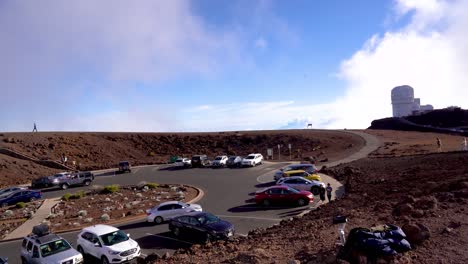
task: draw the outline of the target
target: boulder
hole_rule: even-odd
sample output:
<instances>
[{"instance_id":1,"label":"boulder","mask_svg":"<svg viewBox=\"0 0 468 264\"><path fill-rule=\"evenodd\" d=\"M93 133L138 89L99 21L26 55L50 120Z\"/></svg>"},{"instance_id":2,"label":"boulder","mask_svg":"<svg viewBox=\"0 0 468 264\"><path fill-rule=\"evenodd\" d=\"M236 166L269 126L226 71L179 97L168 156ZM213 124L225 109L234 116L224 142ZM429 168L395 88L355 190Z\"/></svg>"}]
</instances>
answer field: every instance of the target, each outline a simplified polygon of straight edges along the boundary
<instances>
[{"instance_id":1,"label":"boulder","mask_svg":"<svg viewBox=\"0 0 468 264\"><path fill-rule=\"evenodd\" d=\"M104 221L109 221L110 220L110 216L108 214L105 214L101 215L100 219Z\"/></svg>"},{"instance_id":2,"label":"boulder","mask_svg":"<svg viewBox=\"0 0 468 264\"><path fill-rule=\"evenodd\" d=\"M419 199L417 199L414 205L417 209L427 210L436 209L437 207L438 202L436 198L433 196L426 196L428 197L423 197Z\"/></svg>"},{"instance_id":3,"label":"boulder","mask_svg":"<svg viewBox=\"0 0 468 264\"><path fill-rule=\"evenodd\" d=\"M428 228L422 224L418 223L414 224L409 223L411 224L405 224L402 228L403 232L407 235L407 239L411 244L420 244L424 241L430 238L430 232Z\"/></svg>"},{"instance_id":4,"label":"boulder","mask_svg":"<svg viewBox=\"0 0 468 264\"><path fill-rule=\"evenodd\" d=\"M87 216L87 211L85 210L80 210L78 213L78 215L83 217L86 216Z\"/></svg>"},{"instance_id":5,"label":"boulder","mask_svg":"<svg viewBox=\"0 0 468 264\"><path fill-rule=\"evenodd\" d=\"M403 216L407 215L411 215L411 214L414 209L414 208L411 204L405 203L404 204L400 204L395 208L394 213L397 215Z\"/></svg>"}]
</instances>

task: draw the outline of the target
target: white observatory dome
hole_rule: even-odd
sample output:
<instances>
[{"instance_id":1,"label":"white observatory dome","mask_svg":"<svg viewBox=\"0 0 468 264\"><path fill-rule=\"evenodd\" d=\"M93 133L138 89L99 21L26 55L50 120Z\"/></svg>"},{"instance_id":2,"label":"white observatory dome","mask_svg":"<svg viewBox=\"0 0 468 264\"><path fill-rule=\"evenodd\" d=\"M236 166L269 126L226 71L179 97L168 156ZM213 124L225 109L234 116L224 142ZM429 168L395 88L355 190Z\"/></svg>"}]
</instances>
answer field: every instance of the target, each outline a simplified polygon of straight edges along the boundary
<instances>
[{"instance_id":1,"label":"white observatory dome","mask_svg":"<svg viewBox=\"0 0 468 264\"><path fill-rule=\"evenodd\" d=\"M399 117L411 115L415 108L414 90L411 86L405 85L399 86L392 89L391 93L391 97L393 108L393 117Z\"/></svg>"}]
</instances>

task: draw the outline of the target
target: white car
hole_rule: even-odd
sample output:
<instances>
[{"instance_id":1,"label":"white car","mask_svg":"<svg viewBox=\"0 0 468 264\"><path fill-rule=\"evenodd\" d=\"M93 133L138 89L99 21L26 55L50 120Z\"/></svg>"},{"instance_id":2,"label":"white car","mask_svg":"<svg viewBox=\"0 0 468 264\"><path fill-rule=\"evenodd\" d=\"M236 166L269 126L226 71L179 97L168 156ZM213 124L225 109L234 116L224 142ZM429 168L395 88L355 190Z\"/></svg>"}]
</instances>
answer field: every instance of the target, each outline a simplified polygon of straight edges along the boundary
<instances>
[{"instance_id":1,"label":"white car","mask_svg":"<svg viewBox=\"0 0 468 264\"><path fill-rule=\"evenodd\" d=\"M140 256L141 250L137 242L130 238L129 235L114 227L106 225L95 225L82 229L78 236L77 243L77 248L80 253L84 255L87 254L100 259L102 264L115 263L120 263L128 261Z\"/></svg>"},{"instance_id":2,"label":"white car","mask_svg":"<svg viewBox=\"0 0 468 264\"><path fill-rule=\"evenodd\" d=\"M277 184L280 185L288 186L294 189L304 191L309 191L313 193L314 195L318 195L319 193L320 186L324 187L325 189L325 183L319 181L309 180L304 178L300 176L292 176L290 177L282 178L277 181Z\"/></svg>"},{"instance_id":3,"label":"white car","mask_svg":"<svg viewBox=\"0 0 468 264\"><path fill-rule=\"evenodd\" d=\"M165 221L173 218L179 216L183 215L190 212L202 212L202 207L197 204L187 204L182 202L176 201L168 201L170 202L165 202L148 210L147 211L147 221L157 223L155 224L160 224Z\"/></svg>"},{"instance_id":4,"label":"white car","mask_svg":"<svg viewBox=\"0 0 468 264\"><path fill-rule=\"evenodd\" d=\"M258 164L262 164L264 159L262 155L263 154L256 153L252 153L254 154L249 154L247 157L243 158L241 165L244 166L252 166L252 167L257 165Z\"/></svg>"},{"instance_id":5,"label":"white car","mask_svg":"<svg viewBox=\"0 0 468 264\"><path fill-rule=\"evenodd\" d=\"M175 162L175 166L178 167L187 167L191 166L191 159L185 158L178 158Z\"/></svg>"},{"instance_id":6,"label":"white car","mask_svg":"<svg viewBox=\"0 0 468 264\"><path fill-rule=\"evenodd\" d=\"M218 156L213 160L211 164L213 167L217 167L226 166L226 163L228 159L228 157L224 155L220 156Z\"/></svg>"}]
</instances>

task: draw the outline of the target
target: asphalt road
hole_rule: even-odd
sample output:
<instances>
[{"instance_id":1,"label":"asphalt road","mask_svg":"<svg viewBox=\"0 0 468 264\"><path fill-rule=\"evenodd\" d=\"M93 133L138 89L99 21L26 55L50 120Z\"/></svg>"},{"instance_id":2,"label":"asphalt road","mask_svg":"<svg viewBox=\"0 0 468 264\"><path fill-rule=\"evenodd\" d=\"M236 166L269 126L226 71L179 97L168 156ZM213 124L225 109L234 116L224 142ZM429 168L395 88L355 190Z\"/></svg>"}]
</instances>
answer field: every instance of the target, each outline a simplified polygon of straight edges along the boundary
<instances>
[{"instance_id":1,"label":"asphalt road","mask_svg":"<svg viewBox=\"0 0 468 264\"><path fill-rule=\"evenodd\" d=\"M248 201L253 198L253 193L260 188L272 185L274 182L260 183L257 179L265 179L267 175L272 175L275 170L288 164L286 163L268 163L252 168L245 168L233 169L225 168L213 169L209 168L185 169L179 169L173 170L161 167L149 167L133 168L132 173L120 174L108 173L98 174L92 186L86 187L71 188L67 190L51 190L43 191L44 198L59 197L66 193L73 193L79 190L112 184L128 185L135 184L143 181L161 183L179 183L195 186L204 190L204 197L197 203L202 205L204 211L210 212L234 224L237 235L244 236L251 230L260 227L267 227L298 214L314 206L316 202L304 207L275 207L267 209ZM198 241L183 241L175 239L169 232L167 224L155 225L140 221L117 226L132 236L140 245L142 249L142 253L147 255L154 252L161 254L167 252L171 253L180 248L189 247ZM9 263L20 263L19 254L21 240L0 243L0 256L9 257ZM78 231L61 234L68 241L75 244Z\"/></svg>"}]
</instances>

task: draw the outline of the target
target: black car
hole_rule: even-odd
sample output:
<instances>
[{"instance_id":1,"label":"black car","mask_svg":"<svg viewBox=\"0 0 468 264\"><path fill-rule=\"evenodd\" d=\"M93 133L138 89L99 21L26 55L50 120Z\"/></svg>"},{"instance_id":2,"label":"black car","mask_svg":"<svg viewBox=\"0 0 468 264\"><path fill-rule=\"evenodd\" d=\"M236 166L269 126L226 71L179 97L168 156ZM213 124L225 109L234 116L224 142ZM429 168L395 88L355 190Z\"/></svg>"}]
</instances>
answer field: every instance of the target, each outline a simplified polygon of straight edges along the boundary
<instances>
[{"instance_id":1,"label":"black car","mask_svg":"<svg viewBox=\"0 0 468 264\"><path fill-rule=\"evenodd\" d=\"M204 212L193 212L177 217L173 218L169 223L169 228L175 236L179 237L180 236L201 238L203 240L207 242L219 239L227 239L234 235L235 231L234 226L230 223L226 221L222 220L216 216L212 214Z\"/></svg>"},{"instance_id":2,"label":"black car","mask_svg":"<svg viewBox=\"0 0 468 264\"><path fill-rule=\"evenodd\" d=\"M131 172L131 167L129 162L127 161L121 161L120 163L119 161L119 165L118 172L120 173Z\"/></svg>"},{"instance_id":3,"label":"black car","mask_svg":"<svg viewBox=\"0 0 468 264\"><path fill-rule=\"evenodd\" d=\"M32 180L31 185L31 187L35 189L42 188L47 188L49 187L58 185L58 180L56 181L54 181L54 177L48 176L50 177L42 177Z\"/></svg>"},{"instance_id":4,"label":"black car","mask_svg":"<svg viewBox=\"0 0 468 264\"><path fill-rule=\"evenodd\" d=\"M242 157L238 156L230 156L227 161L226 164L227 167L241 167Z\"/></svg>"},{"instance_id":5,"label":"black car","mask_svg":"<svg viewBox=\"0 0 468 264\"><path fill-rule=\"evenodd\" d=\"M191 164L193 168L198 167L204 167L209 166L209 161L207 155L194 155L191 160Z\"/></svg>"}]
</instances>

